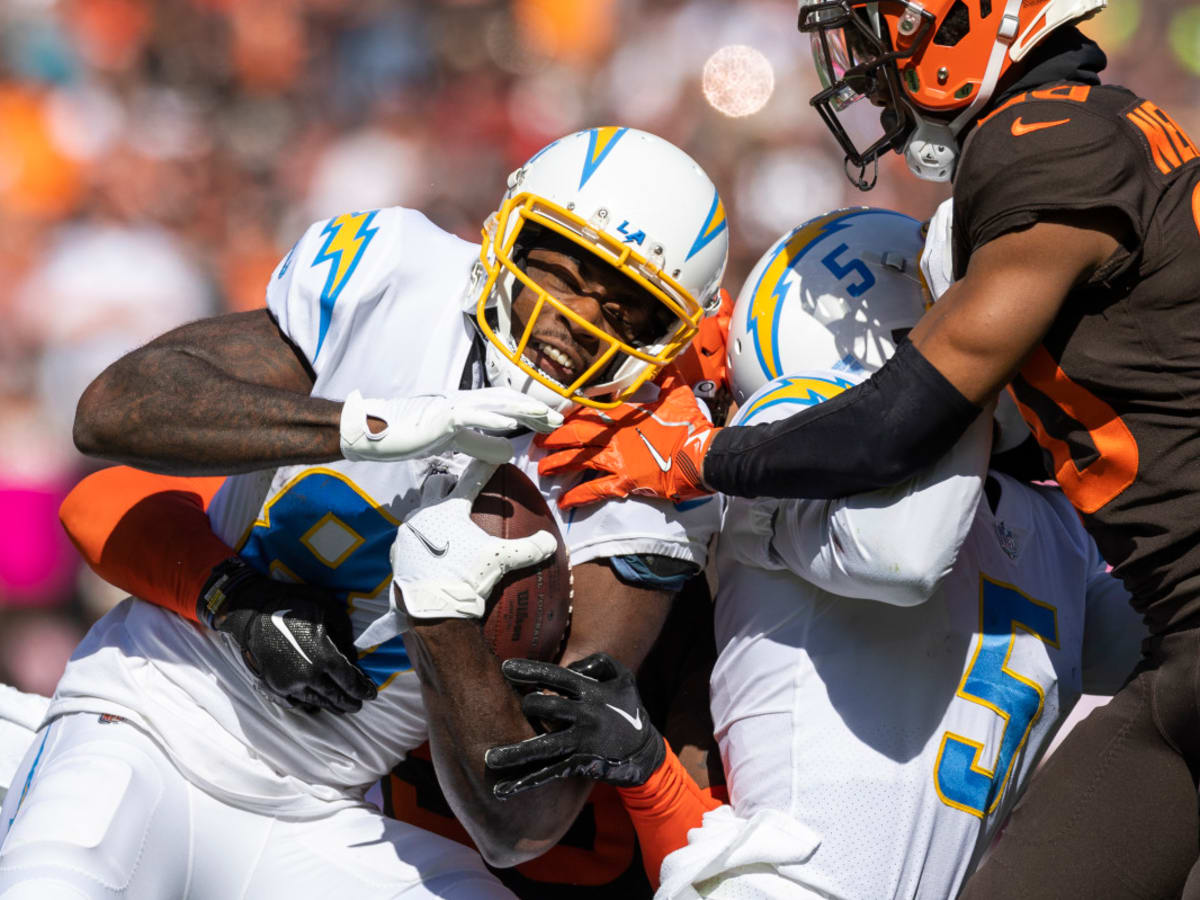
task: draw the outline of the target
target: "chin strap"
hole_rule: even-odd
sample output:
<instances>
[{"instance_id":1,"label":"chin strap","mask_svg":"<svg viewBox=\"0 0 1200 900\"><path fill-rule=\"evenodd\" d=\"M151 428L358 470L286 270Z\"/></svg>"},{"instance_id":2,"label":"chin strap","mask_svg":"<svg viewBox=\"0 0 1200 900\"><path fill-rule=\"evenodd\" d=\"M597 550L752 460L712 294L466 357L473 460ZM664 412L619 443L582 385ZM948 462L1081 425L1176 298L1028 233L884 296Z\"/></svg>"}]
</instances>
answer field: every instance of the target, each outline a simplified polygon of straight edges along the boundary
<instances>
[{"instance_id":1,"label":"chin strap","mask_svg":"<svg viewBox=\"0 0 1200 900\"><path fill-rule=\"evenodd\" d=\"M844 161L845 173L852 184L861 191L870 191L876 185L878 174L878 157L874 158L870 164L872 172L869 181L865 176L869 165L858 166L858 175L852 173L850 160L848 156Z\"/></svg>"}]
</instances>

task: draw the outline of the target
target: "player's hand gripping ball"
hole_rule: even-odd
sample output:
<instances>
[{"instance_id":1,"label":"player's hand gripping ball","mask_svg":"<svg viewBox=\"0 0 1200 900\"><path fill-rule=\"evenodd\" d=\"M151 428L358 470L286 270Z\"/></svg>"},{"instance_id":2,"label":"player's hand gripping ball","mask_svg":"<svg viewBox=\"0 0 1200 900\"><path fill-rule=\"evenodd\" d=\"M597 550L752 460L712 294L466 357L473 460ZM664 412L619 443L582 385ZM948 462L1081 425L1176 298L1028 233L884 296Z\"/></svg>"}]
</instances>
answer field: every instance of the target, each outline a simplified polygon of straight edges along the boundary
<instances>
[{"instance_id":1,"label":"player's hand gripping ball","mask_svg":"<svg viewBox=\"0 0 1200 900\"><path fill-rule=\"evenodd\" d=\"M523 517L529 527L518 537L516 528L499 527L485 518L495 534L477 524L471 510L483 493L484 506L495 503L484 490L497 471L496 466L474 460L456 481L450 475L432 475L423 486L421 505L401 524L391 551L394 585L390 611L370 625L355 641L360 649L376 645L407 629L409 619L469 618L500 617L494 626L498 637L505 629L501 622L509 621L507 644L520 652L559 644L544 626L553 618L555 628L565 629L571 601L570 575L564 546L543 500L540 514ZM516 576L493 596L502 579L511 572ZM541 499L532 483L528 487ZM503 479L516 483L511 475Z\"/></svg>"}]
</instances>

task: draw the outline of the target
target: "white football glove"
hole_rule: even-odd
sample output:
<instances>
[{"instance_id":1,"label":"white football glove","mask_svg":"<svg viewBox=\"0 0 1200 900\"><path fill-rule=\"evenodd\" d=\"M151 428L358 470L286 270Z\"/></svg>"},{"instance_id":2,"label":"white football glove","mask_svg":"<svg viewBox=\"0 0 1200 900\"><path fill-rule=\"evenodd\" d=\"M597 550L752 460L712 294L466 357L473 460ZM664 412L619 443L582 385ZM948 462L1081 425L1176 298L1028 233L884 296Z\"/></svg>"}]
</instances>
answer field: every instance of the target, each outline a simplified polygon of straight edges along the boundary
<instances>
[{"instance_id":1,"label":"white football glove","mask_svg":"<svg viewBox=\"0 0 1200 900\"><path fill-rule=\"evenodd\" d=\"M506 463L512 456L512 446L507 438L482 433L479 429L510 431L522 426L546 433L562 424L562 415L534 398L508 388L484 388L400 399L364 399L357 389L345 399L340 420L341 449L345 459L385 461L406 459L437 454L447 450L455 450L492 463ZM387 423L382 431L373 434L368 426L368 417L378 418Z\"/></svg>"},{"instance_id":2,"label":"white football glove","mask_svg":"<svg viewBox=\"0 0 1200 900\"><path fill-rule=\"evenodd\" d=\"M400 590L403 607L398 609L395 590L390 595L390 609L360 635L354 643L359 650L375 646L408 629L408 618L482 618L489 593L500 579L510 571L537 564L557 552L557 539L545 529L521 539L503 539L489 535L469 518L474 499L493 474L497 466L473 460L447 494L451 482L449 476L431 476L423 486L421 504L400 526L390 552L395 586Z\"/></svg>"}]
</instances>

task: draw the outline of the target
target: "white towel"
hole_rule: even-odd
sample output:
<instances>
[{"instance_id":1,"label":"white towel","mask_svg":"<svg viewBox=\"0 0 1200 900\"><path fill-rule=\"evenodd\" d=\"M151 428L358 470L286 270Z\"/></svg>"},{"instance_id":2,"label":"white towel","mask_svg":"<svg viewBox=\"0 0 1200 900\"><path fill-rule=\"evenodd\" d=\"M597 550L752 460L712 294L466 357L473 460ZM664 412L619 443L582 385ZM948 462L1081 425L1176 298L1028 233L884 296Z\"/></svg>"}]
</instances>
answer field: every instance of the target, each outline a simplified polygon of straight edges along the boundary
<instances>
[{"instance_id":1,"label":"white towel","mask_svg":"<svg viewBox=\"0 0 1200 900\"><path fill-rule=\"evenodd\" d=\"M701 895L694 886L720 875L733 876L739 868L756 867L755 882L761 885L762 867L787 867L800 865L813 855L820 844L820 835L785 813L768 809L760 810L748 819L739 818L730 806L724 805L704 814L702 827L689 830L687 845L668 855L663 862L659 889L655 896L656 900L697 900ZM782 874L778 874L779 896L795 896L799 885ZM756 894L770 896L759 889Z\"/></svg>"}]
</instances>

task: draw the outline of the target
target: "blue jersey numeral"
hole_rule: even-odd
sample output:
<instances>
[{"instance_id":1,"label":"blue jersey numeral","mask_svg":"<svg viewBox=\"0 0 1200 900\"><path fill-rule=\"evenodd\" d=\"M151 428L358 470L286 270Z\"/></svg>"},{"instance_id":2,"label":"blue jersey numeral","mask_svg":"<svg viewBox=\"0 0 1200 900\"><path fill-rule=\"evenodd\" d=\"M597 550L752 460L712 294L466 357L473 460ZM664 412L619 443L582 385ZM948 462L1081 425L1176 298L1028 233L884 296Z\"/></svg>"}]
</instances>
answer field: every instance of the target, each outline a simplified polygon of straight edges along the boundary
<instances>
[{"instance_id":1,"label":"blue jersey numeral","mask_svg":"<svg viewBox=\"0 0 1200 900\"><path fill-rule=\"evenodd\" d=\"M983 759L984 744L948 731L944 734L934 773L936 790L945 804L982 818L996 808L1010 776L1017 755L1044 707L1044 690L1038 683L1008 667L1018 628L1052 646L1059 647L1056 609L1031 598L1016 589L981 575L980 632L972 659L955 697L990 709L1004 721L1004 729L994 765Z\"/></svg>"},{"instance_id":2,"label":"blue jersey numeral","mask_svg":"<svg viewBox=\"0 0 1200 900\"><path fill-rule=\"evenodd\" d=\"M286 484L265 506L261 518L253 524L238 553L258 569L283 580L313 584L329 589L352 610L357 599L379 596L390 589L392 572L388 554L400 523L343 474L329 469L312 467ZM385 687L398 673L412 669L400 636L360 654L359 664L378 686Z\"/></svg>"}]
</instances>

